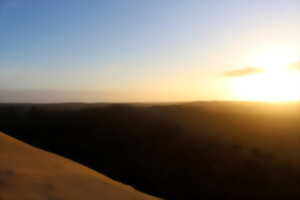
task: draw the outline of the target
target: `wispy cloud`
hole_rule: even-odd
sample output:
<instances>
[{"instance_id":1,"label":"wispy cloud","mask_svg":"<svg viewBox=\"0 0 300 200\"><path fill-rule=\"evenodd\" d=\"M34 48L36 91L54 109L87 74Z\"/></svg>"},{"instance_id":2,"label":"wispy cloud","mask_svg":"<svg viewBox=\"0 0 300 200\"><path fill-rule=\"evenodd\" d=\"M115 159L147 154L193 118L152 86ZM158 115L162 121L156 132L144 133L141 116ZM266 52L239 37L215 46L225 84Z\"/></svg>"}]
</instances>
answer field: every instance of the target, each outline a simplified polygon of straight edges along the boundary
<instances>
[{"instance_id":1,"label":"wispy cloud","mask_svg":"<svg viewBox=\"0 0 300 200\"><path fill-rule=\"evenodd\" d=\"M253 75L258 74L264 72L264 70L260 68L254 67L244 67L246 68L239 69L228 71L224 73L224 76L229 77L237 77Z\"/></svg>"}]
</instances>

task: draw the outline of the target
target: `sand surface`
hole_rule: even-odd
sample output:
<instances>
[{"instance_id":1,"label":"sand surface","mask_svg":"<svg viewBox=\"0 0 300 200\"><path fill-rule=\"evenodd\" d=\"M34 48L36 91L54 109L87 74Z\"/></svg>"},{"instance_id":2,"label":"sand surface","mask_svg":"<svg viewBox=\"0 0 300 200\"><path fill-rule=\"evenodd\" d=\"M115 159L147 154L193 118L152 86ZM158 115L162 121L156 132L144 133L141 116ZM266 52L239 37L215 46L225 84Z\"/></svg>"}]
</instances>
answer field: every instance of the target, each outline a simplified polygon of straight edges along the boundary
<instances>
[{"instance_id":1,"label":"sand surface","mask_svg":"<svg viewBox=\"0 0 300 200\"><path fill-rule=\"evenodd\" d=\"M130 187L117 182L101 174L72 161L42 150L33 147L10 137L0 132L0 200L77 200L81 199L88 200L92 200L96 199L103 200L155 200L155 198L137 191Z\"/></svg>"}]
</instances>

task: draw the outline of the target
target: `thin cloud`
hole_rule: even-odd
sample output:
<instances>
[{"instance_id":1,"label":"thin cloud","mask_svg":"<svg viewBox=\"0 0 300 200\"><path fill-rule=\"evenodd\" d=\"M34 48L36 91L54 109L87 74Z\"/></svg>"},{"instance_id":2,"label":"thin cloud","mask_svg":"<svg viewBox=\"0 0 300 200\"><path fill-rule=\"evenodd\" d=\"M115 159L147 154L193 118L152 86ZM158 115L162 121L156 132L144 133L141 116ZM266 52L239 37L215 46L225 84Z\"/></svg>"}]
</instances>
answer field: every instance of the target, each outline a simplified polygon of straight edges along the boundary
<instances>
[{"instance_id":1,"label":"thin cloud","mask_svg":"<svg viewBox=\"0 0 300 200\"><path fill-rule=\"evenodd\" d=\"M264 72L264 70L260 68L254 67L245 67L247 68L233 70L225 72L224 75L224 76L229 77L237 77L248 76L258 74Z\"/></svg>"}]
</instances>

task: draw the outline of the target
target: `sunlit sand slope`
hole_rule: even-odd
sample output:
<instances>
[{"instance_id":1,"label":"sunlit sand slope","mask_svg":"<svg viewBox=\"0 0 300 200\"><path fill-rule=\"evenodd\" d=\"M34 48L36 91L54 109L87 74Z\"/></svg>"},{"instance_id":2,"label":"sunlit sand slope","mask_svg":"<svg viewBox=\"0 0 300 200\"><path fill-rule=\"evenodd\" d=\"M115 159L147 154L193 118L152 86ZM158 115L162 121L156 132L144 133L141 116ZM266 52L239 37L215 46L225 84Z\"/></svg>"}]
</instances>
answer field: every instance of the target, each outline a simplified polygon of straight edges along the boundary
<instances>
[{"instance_id":1,"label":"sunlit sand slope","mask_svg":"<svg viewBox=\"0 0 300 200\"><path fill-rule=\"evenodd\" d=\"M76 163L53 154L43 151L23 143L4 134L0 133L0 200L78 200L92 200L96 199L103 200L153 200L158 199L139 192L130 187L124 185L114 181L94 171Z\"/></svg>"}]
</instances>

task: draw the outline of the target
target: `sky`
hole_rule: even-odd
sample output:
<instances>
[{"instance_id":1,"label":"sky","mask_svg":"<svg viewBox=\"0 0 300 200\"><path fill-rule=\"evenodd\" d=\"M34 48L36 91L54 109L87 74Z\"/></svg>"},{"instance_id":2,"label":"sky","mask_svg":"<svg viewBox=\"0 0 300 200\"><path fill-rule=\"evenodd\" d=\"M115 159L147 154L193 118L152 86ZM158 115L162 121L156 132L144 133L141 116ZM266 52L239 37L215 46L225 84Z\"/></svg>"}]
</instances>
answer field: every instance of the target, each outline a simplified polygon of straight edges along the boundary
<instances>
[{"instance_id":1,"label":"sky","mask_svg":"<svg viewBox=\"0 0 300 200\"><path fill-rule=\"evenodd\" d=\"M253 57L259 57L267 48L271 53L275 49L280 49L284 52L293 52L284 56L288 58L291 54L300 55L300 11L300 2L296 0L202 0L148 0L41 0L0 0L0 102L142 102L213 100L247 100L246 95L232 87L232 78L263 72L262 66L251 66L255 62ZM294 66L294 74L299 73L299 66L296 58L290 66ZM271 55L269 59L279 60L277 54ZM250 81L246 85L256 85ZM256 97L260 93L251 92ZM259 61L257 65L266 63Z\"/></svg>"}]
</instances>

